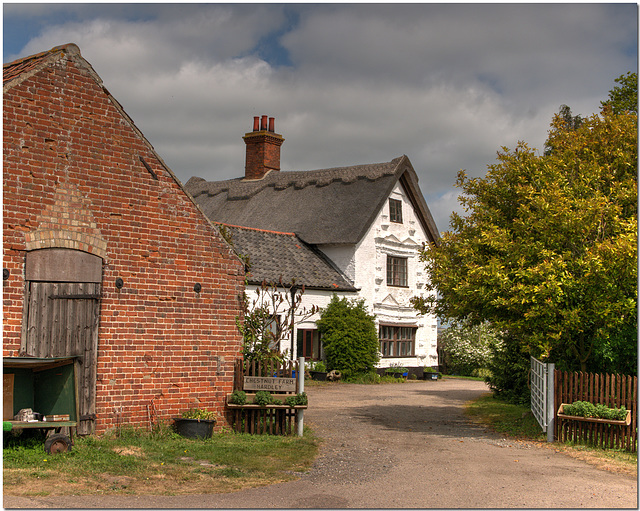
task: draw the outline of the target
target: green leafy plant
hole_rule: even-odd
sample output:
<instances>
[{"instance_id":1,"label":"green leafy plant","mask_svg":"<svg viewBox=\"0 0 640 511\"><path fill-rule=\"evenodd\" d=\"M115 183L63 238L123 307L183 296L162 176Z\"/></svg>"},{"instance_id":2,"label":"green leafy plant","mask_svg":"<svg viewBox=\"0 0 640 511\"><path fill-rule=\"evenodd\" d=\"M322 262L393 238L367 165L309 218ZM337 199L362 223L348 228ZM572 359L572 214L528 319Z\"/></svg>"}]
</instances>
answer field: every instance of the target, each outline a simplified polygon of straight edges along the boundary
<instances>
[{"instance_id":1,"label":"green leafy plant","mask_svg":"<svg viewBox=\"0 0 640 511\"><path fill-rule=\"evenodd\" d=\"M398 373L405 374L403 373L408 373L408 369L404 367L388 367L390 368L386 368L385 373L390 374Z\"/></svg>"},{"instance_id":2,"label":"green leafy plant","mask_svg":"<svg viewBox=\"0 0 640 511\"><path fill-rule=\"evenodd\" d=\"M216 412L210 411L206 409L201 409L191 409L182 413L181 418L189 419L206 420L217 420L217 416Z\"/></svg>"},{"instance_id":3,"label":"green leafy plant","mask_svg":"<svg viewBox=\"0 0 640 511\"><path fill-rule=\"evenodd\" d=\"M254 399L254 404L256 404L260 406L266 406L272 403L273 398L272 397L271 393L267 391L258 391Z\"/></svg>"},{"instance_id":4,"label":"green leafy plant","mask_svg":"<svg viewBox=\"0 0 640 511\"><path fill-rule=\"evenodd\" d=\"M242 405L246 404L247 400L246 392L239 390L234 390L230 397L230 403L238 405Z\"/></svg>"}]
</instances>

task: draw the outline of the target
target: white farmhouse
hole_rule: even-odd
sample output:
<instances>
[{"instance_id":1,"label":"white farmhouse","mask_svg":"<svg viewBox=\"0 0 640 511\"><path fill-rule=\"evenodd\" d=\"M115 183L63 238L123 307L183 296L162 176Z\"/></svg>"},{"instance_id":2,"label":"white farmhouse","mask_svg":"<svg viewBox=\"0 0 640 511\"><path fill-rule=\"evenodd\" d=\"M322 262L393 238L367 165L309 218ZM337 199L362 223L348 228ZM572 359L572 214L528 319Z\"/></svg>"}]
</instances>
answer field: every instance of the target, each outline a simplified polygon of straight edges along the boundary
<instances>
[{"instance_id":1,"label":"white farmhouse","mask_svg":"<svg viewBox=\"0 0 640 511\"><path fill-rule=\"evenodd\" d=\"M418 178L408 158L404 155L389 162L309 171L280 172L280 147L284 139L274 131L274 118L254 118L254 130L244 136L247 152L244 178L209 183L202 178L191 178L185 186L211 221L227 225L236 251L249 258L247 294L252 294L263 280L304 285L303 306L327 306L333 293L351 298L364 299L370 312L376 315L381 353L380 367L398 366L411 367L438 366L436 316L420 316L410 304L410 298L424 294L428 279L418 253L425 243L437 243L439 234L418 185ZM315 324L316 316L296 323L293 337L281 346L282 350L288 349L292 356L318 360L322 357L321 344Z\"/></svg>"}]
</instances>

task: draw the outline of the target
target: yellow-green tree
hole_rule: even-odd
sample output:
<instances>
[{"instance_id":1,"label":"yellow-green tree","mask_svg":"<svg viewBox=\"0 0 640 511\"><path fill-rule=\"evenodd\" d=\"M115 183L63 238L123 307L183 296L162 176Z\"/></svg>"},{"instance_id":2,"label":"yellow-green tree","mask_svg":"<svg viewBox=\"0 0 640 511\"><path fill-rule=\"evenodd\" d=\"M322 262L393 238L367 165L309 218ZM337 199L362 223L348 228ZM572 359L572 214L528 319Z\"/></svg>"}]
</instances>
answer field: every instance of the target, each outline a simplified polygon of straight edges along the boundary
<instances>
[{"instance_id":1,"label":"yellow-green tree","mask_svg":"<svg viewBox=\"0 0 640 511\"><path fill-rule=\"evenodd\" d=\"M599 370L602 363L595 354L611 353L609 342L622 342L626 348L636 351L637 311L637 116L634 112L614 113L610 105L604 105L600 114L583 119L579 127L569 126L560 114L554 118L546 146L551 150L541 156L522 142L512 151L504 147L484 178L469 178L463 170L458 174L457 185L463 191L459 199L465 210L465 215L452 214L450 231L443 234L440 245L424 247L422 258L431 277L431 290L438 290L438 299L414 298L414 306L424 312L435 312L443 319L466 320L476 324L488 321L521 348L522 352L559 363L567 368Z\"/></svg>"}]
</instances>

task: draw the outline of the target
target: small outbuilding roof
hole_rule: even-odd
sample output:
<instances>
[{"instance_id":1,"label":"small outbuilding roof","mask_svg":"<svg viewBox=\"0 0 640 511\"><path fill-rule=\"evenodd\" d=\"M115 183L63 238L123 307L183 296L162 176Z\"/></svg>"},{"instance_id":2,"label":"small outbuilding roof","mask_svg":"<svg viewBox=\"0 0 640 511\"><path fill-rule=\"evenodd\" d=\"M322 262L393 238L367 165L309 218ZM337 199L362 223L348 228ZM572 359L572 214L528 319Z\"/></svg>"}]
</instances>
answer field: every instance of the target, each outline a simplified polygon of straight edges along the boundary
<instances>
[{"instance_id":1,"label":"small outbuilding roof","mask_svg":"<svg viewBox=\"0 0 640 511\"><path fill-rule=\"evenodd\" d=\"M308 245L291 233L277 232L222 224L221 230L236 252L242 257L247 259L247 279L249 283L258 285L264 282L278 284L280 280L287 285L295 284L310 289L320 289L338 291L353 291L357 290L339 270L319 251Z\"/></svg>"}]
</instances>

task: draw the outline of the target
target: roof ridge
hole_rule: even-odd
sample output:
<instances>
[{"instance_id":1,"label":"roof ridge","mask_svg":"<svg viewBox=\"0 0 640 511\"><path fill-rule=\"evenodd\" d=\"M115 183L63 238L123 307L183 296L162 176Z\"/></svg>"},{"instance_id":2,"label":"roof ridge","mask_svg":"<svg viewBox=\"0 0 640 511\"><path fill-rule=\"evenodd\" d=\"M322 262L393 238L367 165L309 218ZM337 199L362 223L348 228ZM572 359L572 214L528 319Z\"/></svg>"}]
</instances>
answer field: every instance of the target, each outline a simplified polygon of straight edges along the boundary
<instances>
[{"instance_id":1,"label":"roof ridge","mask_svg":"<svg viewBox=\"0 0 640 511\"><path fill-rule=\"evenodd\" d=\"M335 182L352 183L360 179L375 181L385 176L395 174L405 155L386 162L327 168L323 169L271 172L262 179L248 181L238 178L216 181L207 181L201 178L192 177L188 186L195 197L204 194L211 196L227 191L230 200L246 199L257 194L266 188L272 187L278 190L283 190L289 187L300 189L310 186L323 187Z\"/></svg>"},{"instance_id":2,"label":"roof ridge","mask_svg":"<svg viewBox=\"0 0 640 511\"><path fill-rule=\"evenodd\" d=\"M224 226L226 227L235 228L253 231L263 232L267 233L284 235L296 237L297 235L291 232L282 232L271 230L262 229L250 227L235 225L225 223L221 222L214 222L215 224Z\"/></svg>"},{"instance_id":3,"label":"roof ridge","mask_svg":"<svg viewBox=\"0 0 640 511\"><path fill-rule=\"evenodd\" d=\"M37 72L43 67L48 64L50 60L58 58L63 54L67 54L71 56L81 56L79 47L74 43L67 43L67 44L54 47L48 50L21 58L3 65L3 92L5 92L17 83L20 83Z\"/></svg>"}]
</instances>

